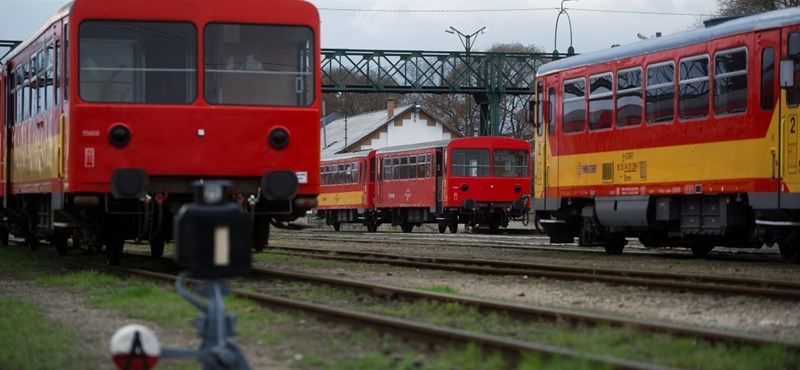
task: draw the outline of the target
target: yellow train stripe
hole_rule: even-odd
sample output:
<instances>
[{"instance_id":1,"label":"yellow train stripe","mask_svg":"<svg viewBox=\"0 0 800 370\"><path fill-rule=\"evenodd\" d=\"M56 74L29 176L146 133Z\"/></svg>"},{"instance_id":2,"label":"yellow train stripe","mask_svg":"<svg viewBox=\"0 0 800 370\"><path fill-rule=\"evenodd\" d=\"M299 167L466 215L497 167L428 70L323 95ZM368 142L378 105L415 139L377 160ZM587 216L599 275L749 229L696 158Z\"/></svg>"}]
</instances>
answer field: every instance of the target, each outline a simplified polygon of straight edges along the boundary
<instances>
[{"instance_id":1,"label":"yellow train stripe","mask_svg":"<svg viewBox=\"0 0 800 370\"><path fill-rule=\"evenodd\" d=\"M322 193L318 197L318 204L320 207L331 206L343 206L347 205L352 206L358 206L364 204L364 191L355 191L351 192Z\"/></svg>"}]
</instances>

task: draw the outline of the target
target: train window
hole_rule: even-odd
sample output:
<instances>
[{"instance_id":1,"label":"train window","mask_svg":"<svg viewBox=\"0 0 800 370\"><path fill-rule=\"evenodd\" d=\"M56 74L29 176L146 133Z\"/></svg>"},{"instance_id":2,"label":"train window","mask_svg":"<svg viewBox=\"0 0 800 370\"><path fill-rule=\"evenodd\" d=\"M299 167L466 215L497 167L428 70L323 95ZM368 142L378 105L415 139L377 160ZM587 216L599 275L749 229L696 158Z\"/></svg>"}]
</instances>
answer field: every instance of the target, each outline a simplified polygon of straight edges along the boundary
<instances>
[{"instance_id":1,"label":"train window","mask_svg":"<svg viewBox=\"0 0 800 370\"><path fill-rule=\"evenodd\" d=\"M45 94L46 98L45 105L45 110L49 110L55 105L54 102L55 93L54 88L54 77L55 79L54 70L55 66L54 43L50 42L45 49L46 53L46 63L47 67L45 73Z\"/></svg>"},{"instance_id":2,"label":"train window","mask_svg":"<svg viewBox=\"0 0 800 370\"><path fill-rule=\"evenodd\" d=\"M528 151L524 150L502 150L498 149L493 151L493 161L492 166L493 172L493 176L498 177L528 177L528 158L529 160Z\"/></svg>"},{"instance_id":3,"label":"train window","mask_svg":"<svg viewBox=\"0 0 800 370\"><path fill-rule=\"evenodd\" d=\"M790 57L800 57L800 32L790 32L788 38L788 53Z\"/></svg>"},{"instance_id":4,"label":"train window","mask_svg":"<svg viewBox=\"0 0 800 370\"><path fill-rule=\"evenodd\" d=\"M372 183L376 181L376 165L374 160L367 159L369 168L369 182L371 182Z\"/></svg>"},{"instance_id":5,"label":"train window","mask_svg":"<svg viewBox=\"0 0 800 370\"><path fill-rule=\"evenodd\" d=\"M23 69L23 74L24 78L23 85L24 96L23 103L23 115L22 119L27 120L31 115L31 106L32 94L31 87L32 83L31 78L31 66L29 61L24 62Z\"/></svg>"},{"instance_id":6,"label":"train window","mask_svg":"<svg viewBox=\"0 0 800 370\"><path fill-rule=\"evenodd\" d=\"M418 177L417 174L417 157L415 156L411 156L410 158L409 156L408 177L410 179L415 179Z\"/></svg>"},{"instance_id":7,"label":"train window","mask_svg":"<svg viewBox=\"0 0 800 370\"><path fill-rule=\"evenodd\" d=\"M321 185L327 185L326 176L325 166L321 166L320 169L320 179Z\"/></svg>"},{"instance_id":8,"label":"train window","mask_svg":"<svg viewBox=\"0 0 800 370\"><path fill-rule=\"evenodd\" d=\"M399 177L401 179L407 179L409 178L408 173L408 157L401 157L400 159L399 172L400 170Z\"/></svg>"},{"instance_id":9,"label":"train window","mask_svg":"<svg viewBox=\"0 0 800 370\"><path fill-rule=\"evenodd\" d=\"M427 177L433 177L434 175L432 172L432 159L431 154L426 154L425 164L426 166L426 173Z\"/></svg>"},{"instance_id":10,"label":"train window","mask_svg":"<svg viewBox=\"0 0 800 370\"><path fill-rule=\"evenodd\" d=\"M717 115L744 113L747 108L747 48L739 48L737 49L729 50L718 52L715 57L715 83L714 110Z\"/></svg>"},{"instance_id":11,"label":"train window","mask_svg":"<svg viewBox=\"0 0 800 370\"><path fill-rule=\"evenodd\" d=\"M760 106L763 111L771 111L775 106L775 53L774 48L766 48L762 50L761 70L760 99Z\"/></svg>"},{"instance_id":12,"label":"train window","mask_svg":"<svg viewBox=\"0 0 800 370\"><path fill-rule=\"evenodd\" d=\"M59 105L62 93L60 80L62 75L60 72L61 64L63 63L62 59L61 48L61 42L57 40L55 43L54 56L54 72L53 81L55 90L54 101L54 106Z\"/></svg>"},{"instance_id":13,"label":"train window","mask_svg":"<svg viewBox=\"0 0 800 370\"><path fill-rule=\"evenodd\" d=\"M21 66L16 69L16 82L15 80L16 88L16 106L15 115L16 119L15 122L18 123L22 122L24 119L23 113L24 105L24 81L25 77L24 75L25 71Z\"/></svg>"},{"instance_id":14,"label":"train window","mask_svg":"<svg viewBox=\"0 0 800 370\"><path fill-rule=\"evenodd\" d=\"M569 80L564 82L563 99L563 129L564 133L570 133L581 132L585 130L586 120L586 103L585 99L586 91L586 83L584 78Z\"/></svg>"},{"instance_id":15,"label":"train window","mask_svg":"<svg viewBox=\"0 0 800 370\"><path fill-rule=\"evenodd\" d=\"M616 123L617 127L639 126L642 122L643 97L642 86L642 70L639 66L631 69L621 70L617 72L617 89L615 105L616 109Z\"/></svg>"},{"instance_id":16,"label":"train window","mask_svg":"<svg viewBox=\"0 0 800 370\"><path fill-rule=\"evenodd\" d=\"M359 169L358 162L353 162L352 165L352 183L356 183L360 182L359 171L360 173Z\"/></svg>"},{"instance_id":17,"label":"train window","mask_svg":"<svg viewBox=\"0 0 800 370\"><path fill-rule=\"evenodd\" d=\"M38 54L37 63L38 68L37 73L37 102L36 113L39 114L44 112L47 106L46 83L46 77L47 63L46 58L46 49L41 49Z\"/></svg>"},{"instance_id":18,"label":"train window","mask_svg":"<svg viewBox=\"0 0 800 370\"><path fill-rule=\"evenodd\" d=\"M400 179L400 162L399 157L396 157L392 159L392 180L396 180Z\"/></svg>"},{"instance_id":19,"label":"train window","mask_svg":"<svg viewBox=\"0 0 800 370\"><path fill-rule=\"evenodd\" d=\"M69 98L69 62L69 57L65 57L63 60L63 64L64 90L63 88L64 95L64 99L66 102ZM63 56L69 56L69 26L68 24L64 26L63 36L64 34L64 49Z\"/></svg>"},{"instance_id":20,"label":"train window","mask_svg":"<svg viewBox=\"0 0 800 370\"><path fill-rule=\"evenodd\" d=\"M590 90L589 93L589 128L591 131L611 128L612 124L613 100L613 77L612 73L607 73L603 74L590 76L589 81Z\"/></svg>"},{"instance_id":21,"label":"train window","mask_svg":"<svg viewBox=\"0 0 800 370\"><path fill-rule=\"evenodd\" d=\"M543 134L544 120L544 115L543 111L545 106L544 103L544 87L542 82L538 82L536 92L537 96L536 107L536 133L540 138Z\"/></svg>"},{"instance_id":22,"label":"train window","mask_svg":"<svg viewBox=\"0 0 800 370\"><path fill-rule=\"evenodd\" d=\"M555 87L550 87L548 93L548 114L546 119L548 123L548 135L555 135L555 106L556 102L555 101L556 97L555 92Z\"/></svg>"},{"instance_id":23,"label":"train window","mask_svg":"<svg viewBox=\"0 0 800 370\"><path fill-rule=\"evenodd\" d=\"M346 183L345 176L345 168L344 164L338 164L337 167L336 184L344 184Z\"/></svg>"},{"instance_id":24,"label":"train window","mask_svg":"<svg viewBox=\"0 0 800 370\"><path fill-rule=\"evenodd\" d=\"M426 164L425 155L419 155L417 158L417 170L418 178L424 178L429 177L429 176L426 170Z\"/></svg>"},{"instance_id":25,"label":"train window","mask_svg":"<svg viewBox=\"0 0 800 370\"><path fill-rule=\"evenodd\" d=\"M15 71L12 67L9 71L8 80L6 81L8 94L5 103L5 107L6 117L4 117L6 126L9 127L14 123L16 118L15 116L16 94L17 94L16 85L16 76Z\"/></svg>"},{"instance_id":26,"label":"train window","mask_svg":"<svg viewBox=\"0 0 800 370\"><path fill-rule=\"evenodd\" d=\"M647 67L646 108L646 120L648 124L662 123L671 122L674 118L674 62L666 62Z\"/></svg>"},{"instance_id":27,"label":"train window","mask_svg":"<svg viewBox=\"0 0 800 370\"><path fill-rule=\"evenodd\" d=\"M37 55L35 54L31 56L29 66L29 80L30 100L29 111L27 115L28 118L33 117L37 114L38 108L38 84L37 82L38 78L38 74Z\"/></svg>"},{"instance_id":28,"label":"train window","mask_svg":"<svg viewBox=\"0 0 800 370\"><path fill-rule=\"evenodd\" d=\"M142 103L167 104L188 104L196 99L197 52L196 29L192 23L164 22L97 21L85 21L79 25L79 93L81 98L88 102Z\"/></svg>"},{"instance_id":29,"label":"train window","mask_svg":"<svg viewBox=\"0 0 800 370\"><path fill-rule=\"evenodd\" d=\"M385 158L383 161L383 180L388 180L392 179L392 162L390 158Z\"/></svg>"},{"instance_id":30,"label":"train window","mask_svg":"<svg viewBox=\"0 0 800 370\"><path fill-rule=\"evenodd\" d=\"M205 30L205 99L212 104L262 105L287 106L310 106L314 100L314 66L319 64L314 59L314 35L310 28L299 26L248 25L228 24L209 24Z\"/></svg>"},{"instance_id":31,"label":"train window","mask_svg":"<svg viewBox=\"0 0 800 370\"><path fill-rule=\"evenodd\" d=\"M709 94L710 90L709 73L709 60L708 56L704 55L681 59L679 67L679 93L678 112L679 118L683 120L707 117L709 109Z\"/></svg>"},{"instance_id":32,"label":"train window","mask_svg":"<svg viewBox=\"0 0 800 370\"><path fill-rule=\"evenodd\" d=\"M452 176L473 177L490 177L490 153L488 149L453 149L451 153L452 157L451 169L452 171Z\"/></svg>"},{"instance_id":33,"label":"train window","mask_svg":"<svg viewBox=\"0 0 800 370\"><path fill-rule=\"evenodd\" d=\"M348 184L353 182L353 174L352 167L351 163L345 163L344 166L343 179L342 183L344 184Z\"/></svg>"}]
</instances>

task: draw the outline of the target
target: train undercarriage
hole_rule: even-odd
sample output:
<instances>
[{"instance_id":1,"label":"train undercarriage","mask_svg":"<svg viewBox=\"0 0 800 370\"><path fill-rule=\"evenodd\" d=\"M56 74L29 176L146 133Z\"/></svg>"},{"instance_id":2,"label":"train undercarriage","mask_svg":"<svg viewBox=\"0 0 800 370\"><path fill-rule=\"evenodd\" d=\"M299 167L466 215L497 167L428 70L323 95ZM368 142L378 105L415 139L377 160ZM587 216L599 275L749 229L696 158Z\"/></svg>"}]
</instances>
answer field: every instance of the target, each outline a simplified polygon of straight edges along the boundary
<instances>
[{"instance_id":1,"label":"train undercarriage","mask_svg":"<svg viewBox=\"0 0 800 370\"><path fill-rule=\"evenodd\" d=\"M191 196L184 194L166 196L162 194L147 195L139 199L118 199L110 194L57 194L22 195L9 198L7 207L3 211L3 223L0 229L0 242L7 246L10 234L24 239L31 250L38 250L41 240L47 240L53 245L59 255L66 255L70 247L75 248L82 246L88 250L97 252L105 250L110 264L119 266L124 245L127 240L149 244L152 257L163 256L165 244L173 240L173 219L183 205L192 201ZM287 223L305 215L310 207L301 206L312 201L299 197L292 201L256 202L245 200L239 202L244 212L250 215L253 223L253 250L262 251L268 246L270 227L288 228Z\"/></svg>"},{"instance_id":2,"label":"train undercarriage","mask_svg":"<svg viewBox=\"0 0 800 370\"><path fill-rule=\"evenodd\" d=\"M358 209L324 210L317 211L317 219L325 219L326 225L331 226L338 232L344 223L353 223L365 226L369 232L376 232L379 226L385 223L395 226L400 226L402 231L407 233L424 224L437 224L440 233L444 233L449 229L451 233L456 233L459 224L474 228L478 227L486 228L491 232L497 232L500 227L508 227L510 220L518 220L527 224L529 209L524 207L524 204L517 204L506 207L494 205L488 206L477 206L457 208L446 208L439 212L431 212L431 208L421 207L389 208L372 210Z\"/></svg>"},{"instance_id":3,"label":"train undercarriage","mask_svg":"<svg viewBox=\"0 0 800 370\"><path fill-rule=\"evenodd\" d=\"M760 248L764 246L777 244L782 258L791 263L800 263L800 221L800 213L791 211L762 209L759 205L752 205L747 193L673 196L635 196L592 198L565 198L560 200L558 209L553 211L537 209L536 214L551 243L574 243L576 238L579 246L601 246L610 254L620 254L628 242L626 238L637 238L646 248L672 247L689 248L695 256L706 257L714 247L741 248Z\"/></svg>"}]
</instances>

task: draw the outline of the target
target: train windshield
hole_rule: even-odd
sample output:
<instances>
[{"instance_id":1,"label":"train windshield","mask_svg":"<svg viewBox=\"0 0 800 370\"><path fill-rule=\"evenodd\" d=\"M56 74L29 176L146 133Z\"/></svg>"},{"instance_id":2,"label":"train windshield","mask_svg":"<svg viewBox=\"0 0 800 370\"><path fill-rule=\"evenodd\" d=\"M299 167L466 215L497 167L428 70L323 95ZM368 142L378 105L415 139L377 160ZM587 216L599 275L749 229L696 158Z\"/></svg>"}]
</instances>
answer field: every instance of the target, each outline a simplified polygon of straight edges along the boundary
<instances>
[{"instance_id":1,"label":"train windshield","mask_svg":"<svg viewBox=\"0 0 800 370\"><path fill-rule=\"evenodd\" d=\"M209 24L205 29L205 72L205 98L210 104L231 105L281 106L309 106L314 102L314 41L313 32L310 28L299 26L248 25L232 24Z\"/></svg>"},{"instance_id":2,"label":"train windshield","mask_svg":"<svg viewBox=\"0 0 800 370\"><path fill-rule=\"evenodd\" d=\"M188 104L194 101L196 97L197 50L196 29L191 23L167 22L96 21L84 21L79 27L79 90L81 99L88 102L142 103L165 104Z\"/></svg>"},{"instance_id":3,"label":"train windshield","mask_svg":"<svg viewBox=\"0 0 800 370\"><path fill-rule=\"evenodd\" d=\"M451 154L452 156L452 176L463 177L490 177L490 151L487 149L453 149Z\"/></svg>"},{"instance_id":4,"label":"train windshield","mask_svg":"<svg viewBox=\"0 0 800 370\"><path fill-rule=\"evenodd\" d=\"M493 176L498 177L528 177L528 152L524 150L498 150L493 151L493 161L492 165L493 171Z\"/></svg>"}]
</instances>

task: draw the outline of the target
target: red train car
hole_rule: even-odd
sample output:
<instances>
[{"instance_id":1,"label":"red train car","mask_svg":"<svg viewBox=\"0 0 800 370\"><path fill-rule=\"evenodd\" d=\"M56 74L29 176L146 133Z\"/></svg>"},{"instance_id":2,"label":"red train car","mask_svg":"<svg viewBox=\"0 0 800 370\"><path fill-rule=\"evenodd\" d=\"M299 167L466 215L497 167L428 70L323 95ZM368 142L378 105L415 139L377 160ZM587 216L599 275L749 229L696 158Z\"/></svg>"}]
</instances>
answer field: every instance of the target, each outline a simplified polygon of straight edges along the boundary
<instances>
[{"instance_id":1,"label":"red train car","mask_svg":"<svg viewBox=\"0 0 800 370\"><path fill-rule=\"evenodd\" d=\"M92 247L106 246L110 262L117 264L125 239L150 240L153 254L162 254L164 242L172 237L172 217L191 196L191 181L224 178L234 182L234 197L254 219L254 248L266 246L270 227L296 218L314 206L319 192L319 155L309 155L307 148L319 146L319 15L313 4L298 0L275 0L267 6L256 0L233 0L224 4L209 0L180 0L164 2L133 0L110 2L103 0L76 0L65 7L36 33L13 50L3 66L3 158L6 165L2 174L4 230L26 238L33 249L39 239L52 239L59 253L66 253L68 237Z\"/></svg>"},{"instance_id":2,"label":"red train car","mask_svg":"<svg viewBox=\"0 0 800 370\"><path fill-rule=\"evenodd\" d=\"M365 225L371 233L376 231L379 224L379 220L374 207L375 201L374 195L376 186L375 150L368 150L360 152L336 155L322 160L320 168L321 178L321 188L318 200L317 217L325 220L327 225L332 226L338 232L342 223L359 223Z\"/></svg>"},{"instance_id":3,"label":"red train car","mask_svg":"<svg viewBox=\"0 0 800 370\"><path fill-rule=\"evenodd\" d=\"M496 137L475 137L440 141L385 148L323 160L323 178L332 178L340 183L323 185L318 216L338 230L339 224L346 222L364 223L371 232L384 223L400 226L404 232L411 232L413 227L428 223L437 223L440 232L456 232L458 223L474 226L481 225L494 231L507 226L511 219L527 217L529 206L530 174L530 144L521 140ZM347 163L354 169L356 160L365 159L367 167L359 163L360 173L356 178L347 176ZM339 175L330 175L335 168Z\"/></svg>"},{"instance_id":4,"label":"red train car","mask_svg":"<svg viewBox=\"0 0 800 370\"><path fill-rule=\"evenodd\" d=\"M629 237L637 237L647 247L673 246L690 248L696 256L706 256L714 247L753 248L775 243L786 260L800 264L800 175L797 148L800 135L796 126L800 103L800 9L792 8L740 18L708 27L546 63L537 73L538 119L535 137L535 211L553 242L573 242L576 237L581 245L603 246L609 254L621 253Z\"/></svg>"}]
</instances>

